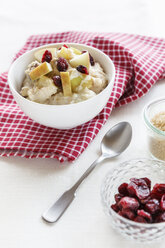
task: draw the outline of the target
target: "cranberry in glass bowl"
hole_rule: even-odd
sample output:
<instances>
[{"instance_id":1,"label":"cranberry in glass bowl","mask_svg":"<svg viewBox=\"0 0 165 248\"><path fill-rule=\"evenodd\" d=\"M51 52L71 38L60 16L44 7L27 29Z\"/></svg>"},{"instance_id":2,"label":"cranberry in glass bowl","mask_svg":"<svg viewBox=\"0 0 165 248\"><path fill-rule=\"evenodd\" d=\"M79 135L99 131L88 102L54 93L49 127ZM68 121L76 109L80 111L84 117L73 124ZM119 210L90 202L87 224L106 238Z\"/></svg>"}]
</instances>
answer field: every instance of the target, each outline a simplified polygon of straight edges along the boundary
<instances>
[{"instance_id":1,"label":"cranberry in glass bowl","mask_svg":"<svg viewBox=\"0 0 165 248\"><path fill-rule=\"evenodd\" d=\"M165 163L160 161L148 159L137 159L135 160L131 160L120 164L113 172L111 171L108 173L103 181L101 188L101 198L103 206L104 211L107 216L107 220L113 228L127 238L131 239L138 242L149 243L157 241L165 237L165 222L161 222L165 217L165 212L163 211L164 205L164 198L160 199L147 199L147 194L149 198L151 194L145 189L144 194L138 195L139 192L137 191L135 196L134 188L130 185L136 182L135 175L137 179L143 178L149 178L152 184L146 179L146 187L151 188L150 192L152 191L155 192L158 184L165 184ZM153 223L152 217L158 213L158 217L154 219L156 223ZM157 212L160 205L162 210L160 214ZM131 183L130 178L134 179ZM144 210L142 206L146 206ZM127 208L128 204L130 209ZM131 197L129 194L132 193ZM150 214L146 213L150 212Z\"/></svg>"}]
</instances>

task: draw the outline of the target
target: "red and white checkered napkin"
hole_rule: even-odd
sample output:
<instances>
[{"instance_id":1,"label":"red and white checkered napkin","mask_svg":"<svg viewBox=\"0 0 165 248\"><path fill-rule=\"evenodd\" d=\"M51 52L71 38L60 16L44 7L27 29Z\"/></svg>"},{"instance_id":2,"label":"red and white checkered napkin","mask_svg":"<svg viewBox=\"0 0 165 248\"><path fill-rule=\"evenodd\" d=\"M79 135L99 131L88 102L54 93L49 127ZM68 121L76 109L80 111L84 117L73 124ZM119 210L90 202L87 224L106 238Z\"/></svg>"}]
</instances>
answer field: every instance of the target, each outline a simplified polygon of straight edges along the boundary
<instances>
[{"instance_id":1,"label":"red and white checkered napkin","mask_svg":"<svg viewBox=\"0 0 165 248\"><path fill-rule=\"evenodd\" d=\"M75 32L64 32L62 33L31 36L27 41L25 45L16 56L17 57L32 48L51 43L62 42L70 42L81 43L96 47L101 50L109 56L115 64L116 70L116 74L115 83L112 94L106 106L99 115L87 123L73 129L67 130L59 130L43 126L29 119L20 109L11 95L7 81L7 73L0 74L0 156L19 156L29 158L35 157L48 158L56 158L62 162L66 160L71 161L75 160L87 147L89 143L93 140L110 115L113 107L125 104L135 100L144 95L158 79L163 78L165 70L165 40L161 39L135 35L115 33L97 33Z\"/></svg>"}]
</instances>

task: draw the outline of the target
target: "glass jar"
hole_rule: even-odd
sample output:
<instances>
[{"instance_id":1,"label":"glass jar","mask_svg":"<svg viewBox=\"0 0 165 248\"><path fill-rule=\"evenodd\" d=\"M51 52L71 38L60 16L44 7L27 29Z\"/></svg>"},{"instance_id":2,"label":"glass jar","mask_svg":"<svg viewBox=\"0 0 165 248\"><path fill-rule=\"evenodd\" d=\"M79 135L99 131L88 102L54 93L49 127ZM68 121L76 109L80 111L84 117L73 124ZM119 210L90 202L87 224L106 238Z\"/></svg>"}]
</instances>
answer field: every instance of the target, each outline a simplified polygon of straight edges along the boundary
<instances>
[{"instance_id":1,"label":"glass jar","mask_svg":"<svg viewBox=\"0 0 165 248\"><path fill-rule=\"evenodd\" d=\"M102 183L101 188L101 201L103 205L103 209L107 217L107 222L118 232L128 239L131 239L138 242L143 243L149 243L156 242L164 238L165 238L165 222L157 223L149 223L151 224L143 223L139 223L125 218L121 216L117 213L110 207L115 201L114 195L118 192L118 188L120 184L125 182L129 183L130 178L136 177L139 178L148 177L152 183L152 188L155 183L161 183L165 181L165 163L157 160L139 158L134 160L127 161L118 165L114 171L110 170L107 174ZM144 247L143 245L139 247Z\"/></svg>"},{"instance_id":2,"label":"glass jar","mask_svg":"<svg viewBox=\"0 0 165 248\"><path fill-rule=\"evenodd\" d=\"M165 99L158 99L148 104L144 109L144 110L143 114L145 123L147 130L147 137L148 147L150 152L153 157L160 160L165 161L165 131L162 131L156 127L155 127L151 121L154 118L160 113L165 113Z\"/></svg>"}]
</instances>

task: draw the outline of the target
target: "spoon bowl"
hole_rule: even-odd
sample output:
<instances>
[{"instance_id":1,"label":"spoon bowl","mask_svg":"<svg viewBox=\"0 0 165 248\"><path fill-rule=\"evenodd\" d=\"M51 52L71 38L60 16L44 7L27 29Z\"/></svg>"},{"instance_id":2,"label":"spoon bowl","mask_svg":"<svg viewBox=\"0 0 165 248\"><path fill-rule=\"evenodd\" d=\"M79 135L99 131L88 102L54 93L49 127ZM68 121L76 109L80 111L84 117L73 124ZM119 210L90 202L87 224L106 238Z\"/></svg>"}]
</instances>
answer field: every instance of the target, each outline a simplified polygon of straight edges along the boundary
<instances>
[{"instance_id":1,"label":"spoon bowl","mask_svg":"<svg viewBox=\"0 0 165 248\"><path fill-rule=\"evenodd\" d=\"M108 158L117 156L120 154L127 148L131 141L132 137L132 129L131 125L127 122L121 122L112 127L105 135L102 140L101 145L101 147L102 155L106 156Z\"/></svg>"}]
</instances>

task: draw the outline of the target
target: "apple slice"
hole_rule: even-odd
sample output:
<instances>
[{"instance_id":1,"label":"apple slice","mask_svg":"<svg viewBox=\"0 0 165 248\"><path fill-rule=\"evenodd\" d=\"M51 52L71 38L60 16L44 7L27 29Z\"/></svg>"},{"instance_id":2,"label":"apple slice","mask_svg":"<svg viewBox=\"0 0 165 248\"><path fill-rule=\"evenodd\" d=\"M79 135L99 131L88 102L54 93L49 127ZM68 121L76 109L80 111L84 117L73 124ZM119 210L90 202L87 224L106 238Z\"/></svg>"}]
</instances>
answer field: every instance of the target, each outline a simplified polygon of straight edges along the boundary
<instances>
[{"instance_id":1,"label":"apple slice","mask_svg":"<svg viewBox=\"0 0 165 248\"><path fill-rule=\"evenodd\" d=\"M44 53L46 50L50 51L52 55L52 59L56 58L57 56L57 49L55 48L49 48L45 49L41 49L35 52L34 55L35 59L39 61L40 62L42 62L42 57Z\"/></svg>"},{"instance_id":2,"label":"apple slice","mask_svg":"<svg viewBox=\"0 0 165 248\"><path fill-rule=\"evenodd\" d=\"M87 52L84 53L80 55L75 56L74 58L69 61L69 63L70 63L72 67L77 67L77 66L81 65L85 66L88 70L90 65L89 53Z\"/></svg>"},{"instance_id":3,"label":"apple slice","mask_svg":"<svg viewBox=\"0 0 165 248\"><path fill-rule=\"evenodd\" d=\"M69 48L72 50L74 54L79 55L83 54L82 53L81 51L73 47Z\"/></svg>"},{"instance_id":4,"label":"apple slice","mask_svg":"<svg viewBox=\"0 0 165 248\"><path fill-rule=\"evenodd\" d=\"M52 71L52 68L50 64L46 62L42 63L42 64L38 66L29 73L30 78L33 80L35 80L48 73Z\"/></svg>"},{"instance_id":5,"label":"apple slice","mask_svg":"<svg viewBox=\"0 0 165 248\"><path fill-rule=\"evenodd\" d=\"M76 89L80 84L81 82L84 78L83 74L77 71L77 69L73 68L69 70L70 75L70 79L71 83L72 92L76 92L78 90Z\"/></svg>"},{"instance_id":6,"label":"apple slice","mask_svg":"<svg viewBox=\"0 0 165 248\"><path fill-rule=\"evenodd\" d=\"M59 71L57 68L57 64L56 59L55 59L50 62L50 63L52 67L53 71L52 71L50 76L52 76L56 75L60 76L60 72Z\"/></svg>"},{"instance_id":7,"label":"apple slice","mask_svg":"<svg viewBox=\"0 0 165 248\"><path fill-rule=\"evenodd\" d=\"M73 92L76 92L76 89L80 84L82 80L82 77L78 76L79 77L72 78L71 81L71 87Z\"/></svg>"},{"instance_id":8,"label":"apple slice","mask_svg":"<svg viewBox=\"0 0 165 248\"><path fill-rule=\"evenodd\" d=\"M70 96L72 95L71 84L70 79L69 72L60 72L61 79L62 83L63 92L64 96Z\"/></svg>"},{"instance_id":9,"label":"apple slice","mask_svg":"<svg viewBox=\"0 0 165 248\"><path fill-rule=\"evenodd\" d=\"M73 55L71 50L70 49L63 46L61 48L57 53L58 53L58 57L62 57L66 59L67 60L69 60L73 58Z\"/></svg>"}]
</instances>

